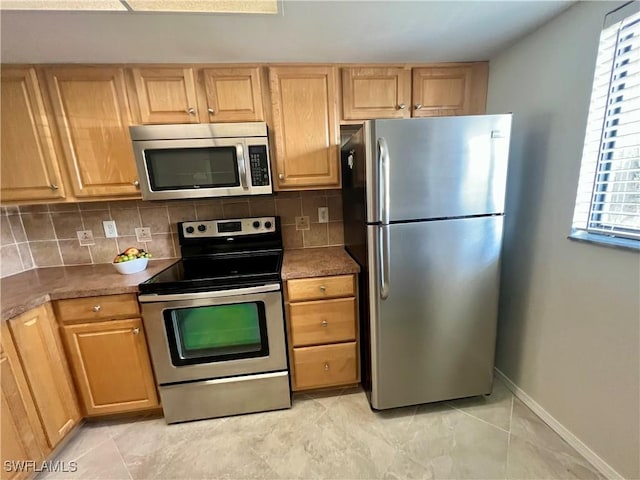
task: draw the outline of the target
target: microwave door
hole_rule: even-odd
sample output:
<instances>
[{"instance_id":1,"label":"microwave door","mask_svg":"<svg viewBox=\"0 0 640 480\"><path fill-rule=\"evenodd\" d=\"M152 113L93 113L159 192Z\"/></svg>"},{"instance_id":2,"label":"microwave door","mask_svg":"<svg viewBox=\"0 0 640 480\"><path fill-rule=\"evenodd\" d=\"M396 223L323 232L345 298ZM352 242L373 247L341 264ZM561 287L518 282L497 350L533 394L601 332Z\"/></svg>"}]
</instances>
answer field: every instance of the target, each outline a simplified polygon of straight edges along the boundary
<instances>
[{"instance_id":1,"label":"microwave door","mask_svg":"<svg viewBox=\"0 0 640 480\"><path fill-rule=\"evenodd\" d=\"M161 140L139 141L134 143L134 151L137 166L141 179L141 187L143 200L157 200L179 198L193 198L247 195L252 193L248 167L247 148L243 139L178 139L174 140Z\"/></svg>"}]
</instances>

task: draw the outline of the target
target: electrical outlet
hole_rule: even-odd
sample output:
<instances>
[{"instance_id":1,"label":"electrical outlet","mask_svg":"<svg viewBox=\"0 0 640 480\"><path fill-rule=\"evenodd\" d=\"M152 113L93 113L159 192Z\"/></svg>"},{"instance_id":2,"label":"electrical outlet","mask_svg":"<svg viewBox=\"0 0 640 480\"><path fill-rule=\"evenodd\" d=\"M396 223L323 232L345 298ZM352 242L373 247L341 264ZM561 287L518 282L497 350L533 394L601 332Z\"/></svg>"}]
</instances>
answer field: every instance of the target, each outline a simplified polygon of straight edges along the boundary
<instances>
[{"instance_id":1,"label":"electrical outlet","mask_svg":"<svg viewBox=\"0 0 640 480\"><path fill-rule=\"evenodd\" d=\"M140 242L147 242L152 241L151 230L151 229L147 227L144 227L140 228L135 228L135 232L137 241Z\"/></svg>"},{"instance_id":2,"label":"electrical outlet","mask_svg":"<svg viewBox=\"0 0 640 480\"><path fill-rule=\"evenodd\" d=\"M318 222L321 223L328 223L329 219L329 214L328 207L319 207L318 210Z\"/></svg>"},{"instance_id":3,"label":"electrical outlet","mask_svg":"<svg viewBox=\"0 0 640 480\"><path fill-rule=\"evenodd\" d=\"M107 221L102 221L105 235L106 238L114 238L118 237L118 235L115 221L111 220Z\"/></svg>"},{"instance_id":4,"label":"electrical outlet","mask_svg":"<svg viewBox=\"0 0 640 480\"><path fill-rule=\"evenodd\" d=\"M95 245L93 234L91 230L85 230L83 231L77 231L77 235L79 242L80 246L84 246Z\"/></svg>"},{"instance_id":5,"label":"electrical outlet","mask_svg":"<svg viewBox=\"0 0 640 480\"><path fill-rule=\"evenodd\" d=\"M310 230L310 225L309 216L299 216L295 217L296 230Z\"/></svg>"}]
</instances>

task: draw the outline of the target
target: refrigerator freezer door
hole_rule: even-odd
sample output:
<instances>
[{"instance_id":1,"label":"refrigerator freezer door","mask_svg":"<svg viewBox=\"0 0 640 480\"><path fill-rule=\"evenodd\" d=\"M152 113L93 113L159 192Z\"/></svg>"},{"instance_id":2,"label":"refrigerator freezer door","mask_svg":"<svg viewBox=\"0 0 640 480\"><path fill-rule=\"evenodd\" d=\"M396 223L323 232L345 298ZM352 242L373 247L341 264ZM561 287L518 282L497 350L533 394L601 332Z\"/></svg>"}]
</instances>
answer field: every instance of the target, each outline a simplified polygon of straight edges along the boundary
<instances>
[{"instance_id":1,"label":"refrigerator freezer door","mask_svg":"<svg viewBox=\"0 0 640 480\"><path fill-rule=\"evenodd\" d=\"M472 218L398 224L368 227L369 265L369 292L371 361L371 404L376 410L490 393L492 386L497 315L500 251L503 221L502 215Z\"/></svg>"},{"instance_id":2,"label":"refrigerator freezer door","mask_svg":"<svg viewBox=\"0 0 640 480\"><path fill-rule=\"evenodd\" d=\"M367 163L368 188L372 191L367 193L369 223L385 222L385 211L389 222L409 220L459 217L503 212L511 120L511 114L476 116L386 120L371 121L368 134ZM382 200L388 197L388 212Z\"/></svg>"}]
</instances>

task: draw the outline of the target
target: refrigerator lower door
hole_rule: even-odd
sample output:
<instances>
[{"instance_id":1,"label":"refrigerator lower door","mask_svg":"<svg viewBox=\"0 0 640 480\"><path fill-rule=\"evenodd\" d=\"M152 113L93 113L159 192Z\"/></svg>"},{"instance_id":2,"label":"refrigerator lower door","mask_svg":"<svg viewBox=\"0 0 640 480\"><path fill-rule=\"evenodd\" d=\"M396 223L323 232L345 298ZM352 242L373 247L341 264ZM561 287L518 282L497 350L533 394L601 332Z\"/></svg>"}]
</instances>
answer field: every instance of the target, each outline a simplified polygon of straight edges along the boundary
<instances>
[{"instance_id":1,"label":"refrigerator lower door","mask_svg":"<svg viewBox=\"0 0 640 480\"><path fill-rule=\"evenodd\" d=\"M374 409L385 409L490 393L492 387L496 330L500 256L503 221L502 215L472 218L406 223L368 227L369 261L370 357L371 383L370 402Z\"/></svg>"}]
</instances>

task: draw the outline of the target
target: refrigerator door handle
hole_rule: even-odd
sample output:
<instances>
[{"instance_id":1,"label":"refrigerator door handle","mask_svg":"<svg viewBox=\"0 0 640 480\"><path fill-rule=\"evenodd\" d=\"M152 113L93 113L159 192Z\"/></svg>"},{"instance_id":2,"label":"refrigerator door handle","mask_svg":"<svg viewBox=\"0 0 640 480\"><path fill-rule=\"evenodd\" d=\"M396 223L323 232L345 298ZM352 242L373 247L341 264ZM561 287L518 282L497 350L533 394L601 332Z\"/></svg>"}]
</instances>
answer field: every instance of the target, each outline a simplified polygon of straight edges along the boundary
<instances>
[{"instance_id":1,"label":"refrigerator door handle","mask_svg":"<svg viewBox=\"0 0 640 480\"><path fill-rule=\"evenodd\" d=\"M389 260L390 252L389 225L383 225L378 228L379 238L379 268L380 290L380 298L383 300L387 299L389 294L389 274L390 264Z\"/></svg>"},{"instance_id":2,"label":"refrigerator door handle","mask_svg":"<svg viewBox=\"0 0 640 480\"><path fill-rule=\"evenodd\" d=\"M389 177L389 163L390 159L389 154L389 149L385 137L380 137L377 141L379 161L378 164L379 169L378 176L379 181L378 195L379 193L378 203L380 211L380 220L383 225L387 225L389 222L389 205L390 201L388 175Z\"/></svg>"}]
</instances>

